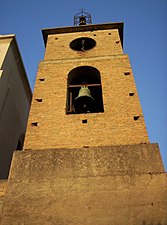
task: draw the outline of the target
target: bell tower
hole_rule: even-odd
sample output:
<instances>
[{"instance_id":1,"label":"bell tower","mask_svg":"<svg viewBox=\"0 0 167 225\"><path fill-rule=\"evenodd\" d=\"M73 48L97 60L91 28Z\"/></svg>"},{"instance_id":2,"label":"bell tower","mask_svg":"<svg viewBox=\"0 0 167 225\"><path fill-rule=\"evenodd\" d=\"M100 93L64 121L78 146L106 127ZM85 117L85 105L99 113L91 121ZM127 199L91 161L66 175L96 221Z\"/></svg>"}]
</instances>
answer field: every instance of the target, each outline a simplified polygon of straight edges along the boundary
<instances>
[{"instance_id":1,"label":"bell tower","mask_svg":"<svg viewBox=\"0 0 167 225\"><path fill-rule=\"evenodd\" d=\"M35 88L24 146L25 150L32 149L61 148L76 148L118 145L149 143L148 137L142 112L128 56L123 53L123 23L113 23L93 25L81 25L81 20L91 21L87 14L84 18L83 11L80 16L77 13L77 18L79 24L73 27L46 29L42 30L46 49L44 60L40 64ZM76 15L74 20L76 25Z\"/></svg>"},{"instance_id":2,"label":"bell tower","mask_svg":"<svg viewBox=\"0 0 167 225\"><path fill-rule=\"evenodd\" d=\"M8 188L3 208L2 225L36 224L83 225L106 225L110 224L117 225L137 225L156 224L166 225L167 223L166 176L157 144L150 144L135 83L128 55L123 53L123 23L91 24L91 15L83 11L74 16L74 26L46 29L42 30L44 41L46 48L44 59L39 65L35 88L30 112L24 146L24 152L15 152L12 165Z\"/></svg>"}]
</instances>

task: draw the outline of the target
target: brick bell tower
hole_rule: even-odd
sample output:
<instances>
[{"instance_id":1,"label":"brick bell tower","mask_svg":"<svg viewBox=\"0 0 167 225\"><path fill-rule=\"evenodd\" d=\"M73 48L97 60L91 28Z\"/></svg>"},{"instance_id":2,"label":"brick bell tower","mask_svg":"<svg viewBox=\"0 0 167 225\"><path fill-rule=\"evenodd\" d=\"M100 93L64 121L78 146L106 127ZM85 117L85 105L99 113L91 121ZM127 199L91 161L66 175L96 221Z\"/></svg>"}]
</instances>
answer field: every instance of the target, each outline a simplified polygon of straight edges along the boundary
<instances>
[{"instance_id":1,"label":"brick bell tower","mask_svg":"<svg viewBox=\"0 0 167 225\"><path fill-rule=\"evenodd\" d=\"M149 224L160 225L167 225L167 201L166 176L157 144L150 144L148 137L144 120L128 55L123 53L123 23L91 24L91 16L83 11L74 17L74 26L46 29L42 31L46 48L44 60L40 63L32 103L25 140L24 151L14 153L8 187L3 206L2 225L34 224L77 225L145 225Z\"/></svg>"}]
</instances>

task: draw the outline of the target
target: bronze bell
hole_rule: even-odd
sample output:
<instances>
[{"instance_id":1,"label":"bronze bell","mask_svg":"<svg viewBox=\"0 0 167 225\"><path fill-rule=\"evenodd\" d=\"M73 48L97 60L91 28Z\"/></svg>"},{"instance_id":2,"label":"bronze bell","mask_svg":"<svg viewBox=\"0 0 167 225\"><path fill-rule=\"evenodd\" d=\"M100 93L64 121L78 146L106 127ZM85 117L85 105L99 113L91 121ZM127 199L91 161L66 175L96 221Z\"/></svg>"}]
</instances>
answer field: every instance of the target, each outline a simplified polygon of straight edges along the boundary
<instances>
[{"instance_id":1,"label":"bronze bell","mask_svg":"<svg viewBox=\"0 0 167 225\"><path fill-rule=\"evenodd\" d=\"M82 15L79 19L79 23L80 21L79 25L86 25L86 20L85 16Z\"/></svg>"},{"instance_id":2,"label":"bronze bell","mask_svg":"<svg viewBox=\"0 0 167 225\"><path fill-rule=\"evenodd\" d=\"M95 109L95 100L91 95L90 91L87 86L82 86L77 97L75 99L74 104L75 112L78 113L89 113L94 111Z\"/></svg>"}]
</instances>

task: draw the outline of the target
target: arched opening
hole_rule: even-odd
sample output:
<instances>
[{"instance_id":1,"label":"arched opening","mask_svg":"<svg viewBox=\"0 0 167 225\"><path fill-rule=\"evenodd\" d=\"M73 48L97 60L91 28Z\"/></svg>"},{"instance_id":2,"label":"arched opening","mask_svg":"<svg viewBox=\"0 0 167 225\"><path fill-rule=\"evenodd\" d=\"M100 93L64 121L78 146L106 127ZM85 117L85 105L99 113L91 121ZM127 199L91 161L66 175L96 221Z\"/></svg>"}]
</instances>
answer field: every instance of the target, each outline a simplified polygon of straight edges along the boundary
<instances>
[{"instance_id":1,"label":"arched opening","mask_svg":"<svg viewBox=\"0 0 167 225\"><path fill-rule=\"evenodd\" d=\"M69 74L68 73L67 94L67 108L66 113L68 114L89 113L93 113L104 112L103 102L102 95L102 87L101 82L100 73L96 68L89 66L81 66L71 70Z\"/></svg>"}]
</instances>

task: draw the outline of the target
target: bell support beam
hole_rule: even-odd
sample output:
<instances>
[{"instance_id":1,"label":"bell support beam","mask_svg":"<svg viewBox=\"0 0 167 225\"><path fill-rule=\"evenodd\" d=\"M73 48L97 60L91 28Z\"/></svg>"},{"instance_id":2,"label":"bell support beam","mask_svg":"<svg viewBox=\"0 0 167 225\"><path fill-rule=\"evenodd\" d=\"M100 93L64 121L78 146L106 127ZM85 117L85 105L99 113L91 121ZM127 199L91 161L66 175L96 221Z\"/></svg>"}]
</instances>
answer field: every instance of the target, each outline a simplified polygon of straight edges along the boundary
<instances>
[{"instance_id":1,"label":"bell support beam","mask_svg":"<svg viewBox=\"0 0 167 225\"><path fill-rule=\"evenodd\" d=\"M101 84L87 84L83 86L91 87L94 87L101 86ZM69 88L76 88L74 87L78 88L76 87L82 87L83 85L84 84L80 84L76 85L68 85Z\"/></svg>"}]
</instances>

